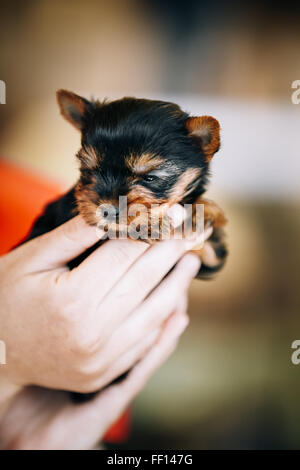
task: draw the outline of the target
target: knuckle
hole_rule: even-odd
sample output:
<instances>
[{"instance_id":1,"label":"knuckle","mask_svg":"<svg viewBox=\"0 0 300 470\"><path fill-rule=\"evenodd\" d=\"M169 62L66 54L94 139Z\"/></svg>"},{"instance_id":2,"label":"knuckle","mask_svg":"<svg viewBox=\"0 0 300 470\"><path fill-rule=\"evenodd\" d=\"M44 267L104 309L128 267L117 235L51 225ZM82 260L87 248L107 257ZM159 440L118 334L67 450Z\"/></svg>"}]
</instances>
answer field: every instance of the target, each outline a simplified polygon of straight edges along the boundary
<instances>
[{"instance_id":1,"label":"knuckle","mask_svg":"<svg viewBox=\"0 0 300 470\"><path fill-rule=\"evenodd\" d=\"M79 392L86 393L92 392L99 389L99 378L101 379L105 374L107 369L104 364L95 363L95 361L87 360L81 360L76 362L76 370L73 371L73 385L72 389Z\"/></svg>"},{"instance_id":2,"label":"knuckle","mask_svg":"<svg viewBox=\"0 0 300 470\"><path fill-rule=\"evenodd\" d=\"M99 390L96 383L92 380L86 380L85 378L80 381L74 386L72 391L79 393L88 394L96 392Z\"/></svg>"},{"instance_id":3,"label":"knuckle","mask_svg":"<svg viewBox=\"0 0 300 470\"><path fill-rule=\"evenodd\" d=\"M78 372L81 380L85 380L90 381L100 376L104 373L106 369L103 364L95 363L96 362L90 360L86 360L86 361L80 363L78 367Z\"/></svg>"},{"instance_id":4,"label":"knuckle","mask_svg":"<svg viewBox=\"0 0 300 470\"><path fill-rule=\"evenodd\" d=\"M83 328L81 324L74 329L73 338L73 343L72 348L74 353L79 355L82 357L91 357L95 354L99 347L99 343L97 335L92 331L87 331Z\"/></svg>"},{"instance_id":5,"label":"knuckle","mask_svg":"<svg viewBox=\"0 0 300 470\"><path fill-rule=\"evenodd\" d=\"M74 298L74 292L73 294L73 298L69 298L68 293L63 293L58 300L57 311L58 314L65 322L73 330L78 324L87 313L87 307L84 303L80 297Z\"/></svg>"}]
</instances>

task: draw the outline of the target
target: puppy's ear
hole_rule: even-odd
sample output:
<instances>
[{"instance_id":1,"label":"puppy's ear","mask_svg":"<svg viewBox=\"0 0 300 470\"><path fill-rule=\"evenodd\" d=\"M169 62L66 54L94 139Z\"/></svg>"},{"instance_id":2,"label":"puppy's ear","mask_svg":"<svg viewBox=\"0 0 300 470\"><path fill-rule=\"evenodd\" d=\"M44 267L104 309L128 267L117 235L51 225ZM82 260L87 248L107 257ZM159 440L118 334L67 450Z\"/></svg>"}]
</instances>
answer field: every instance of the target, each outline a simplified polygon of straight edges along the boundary
<instances>
[{"instance_id":1,"label":"puppy's ear","mask_svg":"<svg viewBox=\"0 0 300 470\"><path fill-rule=\"evenodd\" d=\"M91 109L92 103L85 99L69 91L61 89L57 91L56 96L57 96L57 100L62 116L68 121L77 129L81 131L83 127L84 122L84 118L89 110Z\"/></svg>"},{"instance_id":2,"label":"puppy's ear","mask_svg":"<svg viewBox=\"0 0 300 470\"><path fill-rule=\"evenodd\" d=\"M186 123L186 127L190 136L191 136L197 145L204 154L205 155L205 159L208 163L215 153L219 150L220 144L220 126L218 121L214 118L210 116L202 116L200 117L191 117L187 119Z\"/></svg>"}]
</instances>

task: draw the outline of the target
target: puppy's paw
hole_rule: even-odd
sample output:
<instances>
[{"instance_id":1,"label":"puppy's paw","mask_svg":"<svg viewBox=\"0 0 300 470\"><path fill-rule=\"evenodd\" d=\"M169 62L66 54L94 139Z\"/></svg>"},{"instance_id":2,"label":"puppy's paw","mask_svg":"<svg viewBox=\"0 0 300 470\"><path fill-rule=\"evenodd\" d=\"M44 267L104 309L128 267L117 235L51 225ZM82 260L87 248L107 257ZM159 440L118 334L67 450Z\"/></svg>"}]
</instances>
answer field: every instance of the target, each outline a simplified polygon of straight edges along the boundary
<instances>
[{"instance_id":1,"label":"puppy's paw","mask_svg":"<svg viewBox=\"0 0 300 470\"><path fill-rule=\"evenodd\" d=\"M220 228L215 228L212 234L209 239L205 242L204 246L197 252L201 260L201 267L196 277L198 279L211 279L217 272L221 270L225 263L228 253L225 241L225 235L223 229L219 227Z\"/></svg>"}]
</instances>

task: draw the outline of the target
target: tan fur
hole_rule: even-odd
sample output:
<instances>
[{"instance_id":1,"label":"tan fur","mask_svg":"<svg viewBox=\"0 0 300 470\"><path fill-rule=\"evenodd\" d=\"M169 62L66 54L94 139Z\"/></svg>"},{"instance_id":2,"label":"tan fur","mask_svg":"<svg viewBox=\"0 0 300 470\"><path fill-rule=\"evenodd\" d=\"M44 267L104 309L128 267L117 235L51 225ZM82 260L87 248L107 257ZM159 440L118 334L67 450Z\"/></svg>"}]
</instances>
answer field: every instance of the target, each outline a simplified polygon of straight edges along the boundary
<instances>
[{"instance_id":1,"label":"tan fur","mask_svg":"<svg viewBox=\"0 0 300 470\"><path fill-rule=\"evenodd\" d=\"M87 148L89 149L83 149L83 148L79 151L77 155L79 159L85 168L92 170L96 169L99 164L101 160L101 159L96 153L95 149L92 147Z\"/></svg>"},{"instance_id":2,"label":"tan fur","mask_svg":"<svg viewBox=\"0 0 300 470\"><path fill-rule=\"evenodd\" d=\"M179 176L178 180L175 185L171 190L169 200L170 205L180 201L194 189L192 186L188 191L187 189L190 184L197 179L201 172L201 170L196 168L189 168L184 173Z\"/></svg>"},{"instance_id":3,"label":"tan fur","mask_svg":"<svg viewBox=\"0 0 300 470\"><path fill-rule=\"evenodd\" d=\"M214 228L221 227L222 227L227 224L227 220L222 210L214 201L206 199L198 198L195 203L196 204L204 204L204 219L205 223L206 223L210 222L213 226Z\"/></svg>"},{"instance_id":4,"label":"tan fur","mask_svg":"<svg viewBox=\"0 0 300 470\"><path fill-rule=\"evenodd\" d=\"M75 190L75 194L77 205L78 210L86 222L90 225L97 225L98 221L97 214L97 210L99 203L98 196L92 188L93 183L90 185L83 185L79 182L76 186Z\"/></svg>"},{"instance_id":5,"label":"tan fur","mask_svg":"<svg viewBox=\"0 0 300 470\"><path fill-rule=\"evenodd\" d=\"M77 121L74 121L70 115L69 110L71 106L75 108L81 116L84 114L86 107L84 100L79 96L69 91L60 89L62 90L58 90L56 95L58 104L62 115L65 119L73 125L76 129L81 130L81 127Z\"/></svg>"},{"instance_id":6,"label":"tan fur","mask_svg":"<svg viewBox=\"0 0 300 470\"><path fill-rule=\"evenodd\" d=\"M134 173L139 175L143 175L150 171L155 169L161 164L165 161L161 158L152 154L143 154L141 155L130 155L126 160L127 165L130 170Z\"/></svg>"},{"instance_id":7,"label":"tan fur","mask_svg":"<svg viewBox=\"0 0 300 470\"><path fill-rule=\"evenodd\" d=\"M219 149L220 145L220 125L218 121L214 118L210 116L203 116L199 117L190 117L186 122L187 131L188 129L190 136L195 138L195 140L199 139L199 144L203 153L204 151L206 161L209 162L212 158L215 152Z\"/></svg>"}]
</instances>

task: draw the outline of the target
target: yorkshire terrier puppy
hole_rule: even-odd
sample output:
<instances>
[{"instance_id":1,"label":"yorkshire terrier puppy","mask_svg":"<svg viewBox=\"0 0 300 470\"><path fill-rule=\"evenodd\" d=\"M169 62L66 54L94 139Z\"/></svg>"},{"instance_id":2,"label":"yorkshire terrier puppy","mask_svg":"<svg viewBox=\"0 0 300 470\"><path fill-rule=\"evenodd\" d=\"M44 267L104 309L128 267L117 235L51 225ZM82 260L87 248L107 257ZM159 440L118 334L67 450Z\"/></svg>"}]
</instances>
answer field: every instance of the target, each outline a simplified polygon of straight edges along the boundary
<instances>
[{"instance_id":1,"label":"yorkshire terrier puppy","mask_svg":"<svg viewBox=\"0 0 300 470\"><path fill-rule=\"evenodd\" d=\"M81 132L81 147L77 154L80 165L80 177L76 185L66 194L47 206L43 214L35 223L28 238L33 238L51 230L80 213L89 225L98 225L101 217L98 208L108 204L114 208L112 223L119 229L119 196L126 196L128 209L132 204L142 204L150 211L153 204L165 209L176 203L183 204L204 204L204 221L213 225L213 232L208 241L215 253L214 265L207 265L204 256L197 278L208 278L222 267L227 255L223 229L226 220L220 208L213 202L202 198L208 182L210 160L220 147L220 127L218 121L211 116L192 117L182 111L178 105L167 102L133 98L129 97L110 102L90 101L69 91L60 90L56 93L61 115ZM98 246L101 242L70 263L70 269L76 266ZM197 253L201 258L202 248ZM79 393L72 396L80 397Z\"/></svg>"}]
</instances>

